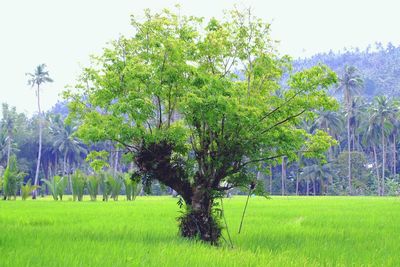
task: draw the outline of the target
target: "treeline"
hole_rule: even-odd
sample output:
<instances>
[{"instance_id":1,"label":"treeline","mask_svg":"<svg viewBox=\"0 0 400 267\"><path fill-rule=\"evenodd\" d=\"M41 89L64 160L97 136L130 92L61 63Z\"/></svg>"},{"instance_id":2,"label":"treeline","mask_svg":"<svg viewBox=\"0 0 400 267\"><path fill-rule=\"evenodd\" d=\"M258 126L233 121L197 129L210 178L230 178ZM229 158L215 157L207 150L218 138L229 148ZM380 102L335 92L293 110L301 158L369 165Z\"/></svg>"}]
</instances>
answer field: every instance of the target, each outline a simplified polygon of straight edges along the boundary
<instances>
[{"instance_id":1,"label":"treeline","mask_svg":"<svg viewBox=\"0 0 400 267\"><path fill-rule=\"evenodd\" d=\"M170 193L167 188L163 187L159 184L155 184L150 188L142 188L139 177L135 176L129 156L125 155L111 142L101 142L90 145L85 144L75 135L78 126L74 123L66 124L65 119L68 113L65 103L57 103L52 110L45 113L42 120L43 131L42 136L42 152L38 184L34 184L36 166L38 150L38 130L39 118L37 114L29 118L24 113L18 113L15 108L3 102L2 107L2 118L0 124L0 192L4 199L14 199L18 195L25 199L37 190L40 195L52 195L55 200L62 199L64 194L72 195L74 200L82 200L83 193L89 195L92 200L96 200L97 194L101 194L102 200L107 201L109 197L118 201L118 194L126 195L127 200L132 200L139 192L158 194Z\"/></svg>"}]
</instances>

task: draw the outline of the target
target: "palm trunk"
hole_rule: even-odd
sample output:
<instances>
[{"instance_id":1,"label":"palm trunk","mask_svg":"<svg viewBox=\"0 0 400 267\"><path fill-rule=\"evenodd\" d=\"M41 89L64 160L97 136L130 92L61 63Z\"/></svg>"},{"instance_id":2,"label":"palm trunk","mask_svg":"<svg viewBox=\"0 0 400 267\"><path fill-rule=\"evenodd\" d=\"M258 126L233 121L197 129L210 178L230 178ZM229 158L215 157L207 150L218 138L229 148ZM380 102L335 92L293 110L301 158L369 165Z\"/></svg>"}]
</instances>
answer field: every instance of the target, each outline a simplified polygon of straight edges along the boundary
<instances>
[{"instance_id":1,"label":"palm trunk","mask_svg":"<svg viewBox=\"0 0 400 267\"><path fill-rule=\"evenodd\" d=\"M296 178L296 195L298 195L299 185L299 175L297 171Z\"/></svg>"},{"instance_id":2,"label":"palm trunk","mask_svg":"<svg viewBox=\"0 0 400 267\"><path fill-rule=\"evenodd\" d=\"M316 180L314 177L313 182L313 194L315 197L316 193Z\"/></svg>"},{"instance_id":3,"label":"palm trunk","mask_svg":"<svg viewBox=\"0 0 400 267\"><path fill-rule=\"evenodd\" d=\"M385 193L385 162L386 158L385 143L384 128L384 124L382 120L381 122L381 126L382 144L382 178L381 180L382 184L381 188L382 192L382 197Z\"/></svg>"},{"instance_id":4,"label":"palm trunk","mask_svg":"<svg viewBox=\"0 0 400 267\"><path fill-rule=\"evenodd\" d=\"M396 171L397 173L396 158L397 151L396 144L396 136L397 135L393 134L393 152L392 150L393 156L392 154L393 160L393 176L396 176L397 175Z\"/></svg>"},{"instance_id":5,"label":"palm trunk","mask_svg":"<svg viewBox=\"0 0 400 267\"><path fill-rule=\"evenodd\" d=\"M306 194L308 197L309 193L309 188L310 190L309 185L309 180L307 177L306 184Z\"/></svg>"},{"instance_id":6,"label":"palm trunk","mask_svg":"<svg viewBox=\"0 0 400 267\"><path fill-rule=\"evenodd\" d=\"M351 139L350 122L350 109L347 110L349 110L348 112L347 129L348 148L348 181L349 193L351 196L352 192L352 183L351 158Z\"/></svg>"},{"instance_id":7,"label":"palm trunk","mask_svg":"<svg viewBox=\"0 0 400 267\"><path fill-rule=\"evenodd\" d=\"M39 116L38 118L39 130L39 144L38 153L36 170L34 184L36 186L38 185L39 173L40 169L42 144L42 116L40 104L40 88L38 83L37 88L37 100ZM36 199L37 194L37 190L35 189L32 193L32 198L35 199Z\"/></svg>"},{"instance_id":8,"label":"palm trunk","mask_svg":"<svg viewBox=\"0 0 400 267\"><path fill-rule=\"evenodd\" d=\"M11 136L9 133L8 138L7 144L8 142L7 149L7 167L8 167L10 162L11 148Z\"/></svg>"},{"instance_id":9,"label":"palm trunk","mask_svg":"<svg viewBox=\"0 0 400 267\"><path fill-rule=\"evenodd\" d=\"M118 164L119 154L117 150L116 149L115 155L114 170L114 177L118 171Z\"/></svg>"},{"instance_id":10,"label":"palm trunk","mask_svg":"<svg viewBox=\"0 0 400 267\"><path fill-rule=\"evenodd\" d=\"M377 157L376 146L377 145L373 144L373 150L375 165L377 181L378 190L377 192L379 196L381 191L380 188L380 177L378 163Z\"/></svg>"},{"instance_id":11,"label":"palm trunk","mask_svg":"<svg viewBox=\"0 0 400 267\"><path fill-rule=\"evenodd\" d=\"M67 152L69 151L65 150L63 160L63 175L64 177L67 173Z\"/></svg>"}]
</instances>

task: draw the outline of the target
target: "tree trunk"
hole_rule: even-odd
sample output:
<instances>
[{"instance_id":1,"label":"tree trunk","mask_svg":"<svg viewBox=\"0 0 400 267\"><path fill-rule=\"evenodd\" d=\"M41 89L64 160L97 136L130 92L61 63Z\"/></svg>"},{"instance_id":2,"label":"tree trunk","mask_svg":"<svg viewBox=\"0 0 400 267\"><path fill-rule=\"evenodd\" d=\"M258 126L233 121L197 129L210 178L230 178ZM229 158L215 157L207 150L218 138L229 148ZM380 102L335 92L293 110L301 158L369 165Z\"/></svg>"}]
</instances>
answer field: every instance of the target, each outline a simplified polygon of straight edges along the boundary
<instances>
[{"instance_id":1,"label":"tree trunk","mask_svg":"<svg viewBox=\"0 0 400 267\"><path fill-rule=\"evenodd\" d=\"M7 143L8 143L7 146L7 167L8 167L10 162L11 148L11 136L9 133Z\"/></svg>"},{"instance_id":2,"label":"tree trunk","mask_svg":"<svg viewBox=\"0 0 400 267\"><path fill-rule=\"evenodd\" d=\"M351 167L352 169L351 162L351 140L350 121L350 108L348 108L348 112L347 129L348 149L348 181L349 193L351 196L352 192L352 174Z\"/></svg>"},{"instance_id":3,"label":"tree trunk","mask_svg":"<svg viewBox=\"0 0 400 267\"><path fill-rule=\"evenodd\" d=\"M119 154L117 150L115 152L114 170L114 176L117 174L118 170L118 166Z\"/></svg>"},{"instance_id":4,"label":"tree trunk","mask_svg":"<svg viewBox=\"0 0 400 267\"><path fill-rule=\"evenodd\" d=\"M272 166L270 166L270 170L269 183L269 187L270 195L272 195L272 181L273 179Z\"/></svg>"},{"instance_id":5,"label":"tree trunk","mask_svg":"<svg viewBox=\"0 0 400 267\"><path fill-rule=\"evenodd\" d=\"M377 181L377 186L378 186L377 190L377 194L379 195L381 194L380 185L380 177L378 163L377 157L376 146L377 145L373 144L373 150L375 165Z\"/></svg>"},{"instance_id":6,"label":"tree trunk","mask_svg":"<svg viewBox=\"0 0 400 267\"><path fill-rule=\"evenodd\" d=\"M282 159L282 163L281 176L281 193L283 197L285 194L285 188L286 172L286 167L285 158L283 155Z\"/></svg>"},{"instance_id":7,"label":"tree trunk","mask_svg":"<svg viewBox=\"0 0 400 267\"><path fill-rule=\"evenodd\" d=\"M307 177L306 184L306 195L309 196L309 180Z\"/></svg>"},{"instance_id":8,"label":"tree trunk","mask_svg":"<svg viewBox=\"0 0 400 267\"><path fill-rule=\"evenodd\" d=\"M42 116L40 104L40 87L38 83L37 88L37 96L38 112L38 116L39 136L39 144L37 161L35 177L34 181L34 185L37 186L38 185L40 166L41 161L42 139ZM36 199L37 193L37 189L36 189L32 191L32 199Z\"/></svg>"},{"instance_id":9,"label":"tree trunk","mask_svg":"<svg viewBox=\"0 0 400 267\"><path fill-rule=\"evenodd\" d=\"M393 159L393 176L395 177L397 175L396 156L397 152L396 139L396 134L393 134L393 152L392 150L393 156L392 155Z\"/></svg>"},{"instance_id":10,"label":"tree trunk","mask_svg":"<svg viewBox=\"0 0 400 267\"><path fill-rule=\"evenodd\" d=\"M206 192L208 191L203 185L199 185L193 189L193 194L190 200L185 200L187 207L187 212L180 219L180 232L183 237L192 238L198 238L204 241L209 242L212 244L218 244L218 241L221 235L221 228L216 221L212 215L212 208L213 200L211 196Z\"/></svg>"},{"instance_id":11,"label":"tree trunk","mask_svg":"<svg viewBox=\"0 0 400 267\"><path fill-rule=\"evenodd\" d=\"M296 178L296 195L298 195L299 185L299 174L297 171Z\"/></svg>"},{"instance_id":12,"label":"tree trunk","mask_svg":"<svg viewBox=\"0 0 400 267\"><path fill-rule=\"evenodd\" d=\"M316 180L314 177L313 182L313 194L315 197L316 193Z\"/></svg>"},{"instance_id":13,"label":"tree trunk","mask_svg":"<svg viewBox=\"0 0 400 267\"><path fill-rule=\"evenodd\" d=\"M329 174L328 179L326 184L325 193L328 197L329 193L329 190L330 184L333 179L334 178L330 175Z\"/></svg>"},{"instance_id":14,"label":"tree trunk","mask_svg":"<svg viewBox=\"0 0 400 267\"><path fill-rule=\"evenodd\" d=\"M386 157L385 144L385 142L384 127L383 129L384 125L383 121L381 121L381 125L382 145L382 175L381 180L382 184L381 189L381 194L382 196L385 195L385 161Z\"/></svg>"}]
</instances>

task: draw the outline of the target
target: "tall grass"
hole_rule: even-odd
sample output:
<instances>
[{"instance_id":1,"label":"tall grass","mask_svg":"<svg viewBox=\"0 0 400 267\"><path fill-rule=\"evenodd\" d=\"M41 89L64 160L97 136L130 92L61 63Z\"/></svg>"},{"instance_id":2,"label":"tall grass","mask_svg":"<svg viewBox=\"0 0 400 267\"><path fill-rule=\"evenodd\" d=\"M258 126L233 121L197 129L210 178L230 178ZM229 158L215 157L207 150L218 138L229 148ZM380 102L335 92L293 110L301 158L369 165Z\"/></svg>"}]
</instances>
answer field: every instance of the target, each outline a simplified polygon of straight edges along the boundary
<instances>
[{"instance_id":1,"label":"tall grass","mask_svg":"<svg viewBox=\"0 0 400 267\"><path fill-rule=\"evenodd\" d=\"M184 240L178 236L177 223L178 209L175 198L167 197L137 197L136 201L91 202L88 197L82 202L57 202L46 199L7 202L0 200L0 266L211 266L400 266L400 198L360 197L273 197L270 201L263 198L251 198L247 211L241 234L237 234L245 198L236 196L231 199L224 199L225 216L230 229L234 248L232 249L222 241L221 247L211 247L201 243Z\"/></svg>"}]
</instances>

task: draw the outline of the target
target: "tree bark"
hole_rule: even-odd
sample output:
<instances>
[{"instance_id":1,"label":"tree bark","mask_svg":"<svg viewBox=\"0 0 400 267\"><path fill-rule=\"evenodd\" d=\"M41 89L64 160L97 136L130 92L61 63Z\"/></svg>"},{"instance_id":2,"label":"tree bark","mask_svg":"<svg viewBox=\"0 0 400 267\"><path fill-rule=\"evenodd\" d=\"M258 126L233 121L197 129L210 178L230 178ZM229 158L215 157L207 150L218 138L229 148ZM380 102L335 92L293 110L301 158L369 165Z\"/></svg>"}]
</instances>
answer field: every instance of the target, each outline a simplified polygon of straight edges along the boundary
<instances>
[{"instance_id":1,"label":"tree bark","mask_svg":"<svg viewBox=\"0 0 400 267\"><path fill-rule=\"evenodd\" d=\"M270 170L269 181L269 187L270 195L272 195L272 178L273 180L272 166L270 166Z\"/></svg>"},{"instance_id":2,"label":"tree bark","mask_svg":"<svg viewBox=\"0 0 400 267\"><path fill-rule=\"evenodd\" d=\"M114 168L114 176L117 174L118 170L118 166L119 154L117 150L115 152Z\"/></svg>"},{"instance_id":3,"label":"tree bark","mask_svg":"<svg viewBox=\"0 0 400 267\"><path fill-rule=\"evenodd\" d=\"M282 159L282 163L281 176L281 191L283 197L285 194L285 188L286 172L286 167L285 158L283 155Z\"/></svg>"},{"instance_id":4,"label":"tree bark","mask_svg":"<svg viewBox=\"0 0 400 267\"><path fill-rule=\"evenodd\" d=\"M378 164L377 155L376 146L377 145L373 144L373 150L375 165L377 181L377 186L378 186L377 190L377 194L379 195L381 194L380 185L380 177Z\"/></svg>"},{"instance_id":5,"label":"tree bark","mask_svg":"<svg viewBox=\"0 0 400 267\"><path fill-rule=\"evenodd\" d=\"M396 160L398 159L396 159L397 155L396 157L397 152L396 139L396 134L393 134L393 152L392 150L393 156L392 155L393 159L393 176L396 176L397 174L397 168L396 164L397 164Z\"/></svg>"},{"instance_id":6,"label":"tree bark","mask_svg":"<svg viewBox=\"0 0 400 267\"><path fill-rule=\"evenodd\" d=\"M382 184L381 189L381 194L382 196L385 195L385 161L386 157L385 144L384 125L383 119L381 122L381 126L382 150L382 175L381 180Z\"/></svg>"},{"instance_id":7,"label":"tree bark","mask_svg":"<svg viewBox=\"0 0 400 267\"><path fill-rule=\"evenodd\" d=\"M7 147L7 167L8 167L10 162L11 148L11 136L12 135L8 134Z\"/></svg>"},{"instance_id":8,"label":"tree bark","mask_svg":"<svg viewBox=\"0 0 400 267\"><path fill-rule=\"evenodd\" d=\"M216 245L221 235L221 228L216 221L212 215L212 208L213 200L211 196L206 192L208 192L207 188L203 185L197 185L193 190L193 194L190 200L184 202L192 204L187 205L187 209L186 213L180 219L180 232L183 237L192 238L198 238L204 241L209 242Z\"/></svg>"},{"instance_id":9,"label":"tree bark","mask_svg":"<svg viewBox=\"0 0 400 267\"><path fill-rule=\"evenodd\" d=\"M347 129L348 149L348 181L349 193L351 196L352 192L352 172L351 167L352 169L351 162L351 140L350 121L350 108L348 108L348 112Z\"/></svg>"},{"instance_id":10,"label":"tree bark","mask_svg":"<svg viewBox=\"0 0 400 267\"><path fill-rule=\"evenodd\" d=\"M39 144L37 162L36 171L35 175L34 184L36 186L38 185L39 175L41 159L42 141L42 116L40 102L40 87L38 83L37 88L37 96L38 112L39 140ZM32 199L36 199L37 195L37 189L36 189L32 191Z\"/></svg>"}]
</instances>

